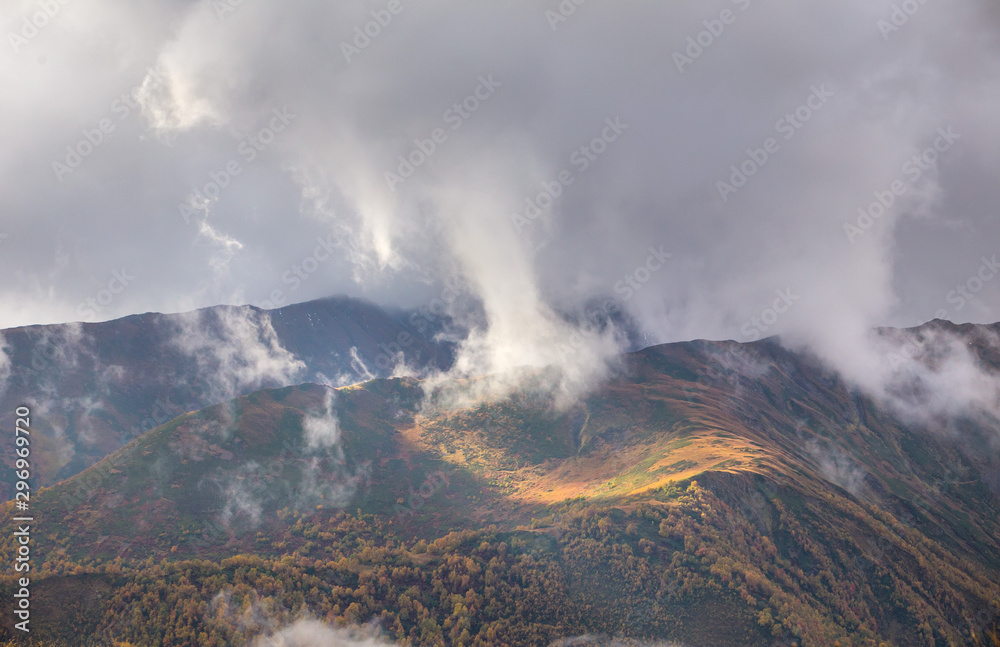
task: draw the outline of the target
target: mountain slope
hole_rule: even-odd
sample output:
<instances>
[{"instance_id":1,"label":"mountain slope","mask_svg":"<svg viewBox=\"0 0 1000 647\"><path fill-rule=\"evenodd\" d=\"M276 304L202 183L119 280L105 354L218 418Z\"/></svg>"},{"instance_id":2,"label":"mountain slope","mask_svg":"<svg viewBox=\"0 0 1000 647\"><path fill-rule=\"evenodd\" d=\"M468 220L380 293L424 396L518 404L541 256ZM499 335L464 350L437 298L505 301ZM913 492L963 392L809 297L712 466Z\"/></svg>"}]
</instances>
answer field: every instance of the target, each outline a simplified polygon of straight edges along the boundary
<instances>
[{"instance_id":1,"label":"mountain slope","mask_svg":"<svg viewBox=\"0 0 1000 647\"><path fill-rule=\"evenodd\" d=\"M188 411L195 410L263 388L313 381L350 383L390 374L399 360L417 369L450 366L451 346L431 339L443 325L403 311L389 311L359 299L337 298L298 304L267 312L251 307L217 307L179 315L145 314L102 323L27 327L3 331L2 336L11 368L5 391L0 383L0 408L8 412L25 403L33 408L39 436L47 445L37 453L36 477L43 486L74 475L142 433ZM12 473L5 469L0 477L0 496L11 496ZM0 442L5 462L12 455L7 435Z\"/></svg>"},{"instance_id":2,"label":"mountain slope","mask_svg":"<svg viewBox=\"0 0 1000 647\"><path fill-rule=\"evenodd\" d=\"M242 644L256 629L218 616L219 595L288 620L304 610L332 621L363 622L376 615L397 639L419 644L537 644L579 633L602 633L684 641L696 645L840 645L993 644L1000 610L1000 498L992 487L996 466L987 428L956 438L929 427L907 425L811 360L766 341L749 345L697 342L653 347L624 357L620 375L572 409L554 412L545 397L530 389L470 409L444 410L428 404L414 380L378 380L338 390L312 385L262 391L175 420L144 435L84 473L39 494L32 506L48 587L106 587L109 593L78 619L95 632L144 644L188 644L177 633L205 631L226 644ZM149 609L150 599L166 600L178 615L155 622L122 616L124 609Z\"/></svg>"}]
</instances>

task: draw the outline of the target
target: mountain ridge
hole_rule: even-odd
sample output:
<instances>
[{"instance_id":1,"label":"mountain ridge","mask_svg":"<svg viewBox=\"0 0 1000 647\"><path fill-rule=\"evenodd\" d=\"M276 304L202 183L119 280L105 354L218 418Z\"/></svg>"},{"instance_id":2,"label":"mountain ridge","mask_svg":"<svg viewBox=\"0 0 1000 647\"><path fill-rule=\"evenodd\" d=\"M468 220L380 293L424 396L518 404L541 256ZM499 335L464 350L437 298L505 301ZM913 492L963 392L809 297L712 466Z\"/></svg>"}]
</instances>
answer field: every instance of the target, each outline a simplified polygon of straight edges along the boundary
<instances>
[{"instance_id":1,"label":"mountain ridge","mask_svg":"<svg viewBox=\"0 0 1000 647\"><path fill-rule=\"evenodd\" d=\"M225 565L240 554L276 577L288 559L321 591L309 608L335 622L362 622L373 612L399 640L439 645L435 631L455 631L449 640L457 645L462 628L485 644L504 644L488 637L538 622L538 633L505 644L547 644L553 638L587 632L685 641L698 645L833 644L988 644L1000 610L1000 499L989 483L996 461L945 435L909 425L814 360L765 339L751 344L699 341L655 346L623 356L621 372L574 407L555 411L543 391L517 391L508 398L451 410L425 406L421 381L410 378L383 378L341 388L307 385L260 391L179 418L148 433L92 468L37 495L38 539L50 557L44 580L76 587L81 565L104 578L113 599L153 587L150 569L207 568L212 577L192 575L205 605L238 576ZM518 559L535 564L527 573L549 573L559 602L535 615L514 601L486 612L496 588L472 573L503 553L494 576L545 595L519 578ZM468 579L477 620L450 620L432 609L459 609L454 601L437 608L433 574ZM431 615L423 626L392 597L407 587ZM388 563L386 594L365 593L367 572L376 577ZM300 584L289 580L272 604L295 607ZM732 638L711 634L711 616L731 618ZM117 631L98 604L99 631ZM346 576L358 588L351 594L332 585ZM226 624L226 641L250 636Z\"/></svg>"},{"instance_id":2,"label":"mountain ridge","mask_svg":"<svg viewBox=\"0 0 1000 647\"><path fill-rule=\"evenodd\" d=\"M454 344L433 338L448 326L447 319L414 319L418 314L399 310L384 310L369 301L334 297L269 311L247 306L222 306L173 315L145 313L103 323L24 327L2 331L11 370L4 389L0 390L0 407L10 411L23 404L33 407L49 446L38 467L37 476L45 486L72 475L126 443L132 438L187 411L196 410L260 388L307 381L359 381L389 374L401 360L417 370L444 369L451 365ZM8 470L0 478L0 495L8 499L12 481ZM2 438L0 448L10 450L10 438Z\"/></svg>"}]
</instances>

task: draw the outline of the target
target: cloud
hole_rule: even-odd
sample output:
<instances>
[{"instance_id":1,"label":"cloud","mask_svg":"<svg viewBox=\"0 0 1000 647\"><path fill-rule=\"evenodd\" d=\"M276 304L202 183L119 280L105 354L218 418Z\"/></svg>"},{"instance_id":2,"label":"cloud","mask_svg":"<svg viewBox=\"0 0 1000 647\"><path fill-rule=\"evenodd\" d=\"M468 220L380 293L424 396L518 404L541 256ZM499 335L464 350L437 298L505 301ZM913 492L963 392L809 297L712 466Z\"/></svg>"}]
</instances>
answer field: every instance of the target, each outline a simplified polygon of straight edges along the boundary
<instances>
[{"instance_id":1,"label":"cloud","mask_svg":"<svg viewBox=\"0 0 1000 647\"><path fill-rule=\"evenodd\" d=\"M121 384L125 376L123 367L102 365L97 355L94 339L84 331L82 323L69 324L28 329L26 339L30 345L26 363L17 367L20 380L31 379L32 390L23 397L47 432L48 442L38 449L39 456L44 456L46 476L50 477L73 459L81 445L92 445L100 439L100 427L107 427L108 422L98 415L103 409L99 394L106 395ZM91 374L93 391L84 393L81 386L66 377L81 369ZM2 377L2 362L0 362L0 377Z\"/></svg>"},{"instance_id":2,"label":"cloud","mask_svg":"<svg viewBox=\"0 0 1000 647\"><path fill-rule=\"evenodd\" d=\"M365 363L361 357L356 346L352 346L349 351L348 356L349 357L348 366L350 370L338 371L336 375L332 377L328 376L321 372L317 372L313 379L318 383L335 388L372 380L378 377ZM397 370L401 370L402 364L397 364Z\"/></svg>"},{"instance_id":3,"label":"cloud","mask_svg":"<svg viewBox=\"0 0 1000 647\"><path fill-rule=\"evenodd\" d=\"M335 409L336 392L330 388L325 394L322 412L318 415L307 415L303 421L303 432L307 447L312 450L329 448L337 444L340 438L339 425Z\"/></svg>"},{"instance_id":4,"label":"cloud","mask_svg":"<svg viewBox=\"0 0 1000 647\"><path fill-rule=\"evenodd\" d=\"M7 345L4 335L0 331L0 398L5 394L11 373L11 361L7 351Z\"/></svg>"},{"instance_id":5,"label":"cloud","mask_svg":"<svg viewBox=\"0 0 1000 647\"><path fill-rule=\"evenodd\" d=\"M216 490L223 501L217 519L226 528L259 526L267 514L288 507L308 515L321 508L331 509L347 507L359 491L367 487L372 477L372 463L347 454L342 443L336 407L336 391L328 387L316 410L303 414L301 438L292 433L281 438L282 447L263 462L249 460L234 466L220 467L217 472L204 476L198 487ZM210 453L219 454L219 448L213 444L230 437L240 423L230 406L220 407L221 419L181 427L179 438L170 447L183 458L198 461ZM221 452L226 461L234 457L227 452Z\"/></svg>"},{"instance_id":6,"label":"cloud","mask_svg":"<svg viewBox=\"0 0 1000 647\"><path fill-rule=\"evenodd\" d=\"M810 440L805 445L805 449L818 464L821 474L824 478L854 495L858 496L863 486L866 473L855 461L838 449L826 443L821 444L815 440Z\"/></svg>"},{"instance_id":7,"label":"cloud","mask_svg":"<svg viewBox=\"0 0 1000 647\"><path fill-rule=\"evenodd\" d=\"M1000 419L1000 374L986 365L981 351L972 350L977 346L994 355L1000 351L1000 335L985 327L962 331L936 325L929 325L919 329L885 331L870 338L870 357L875 358L868 372L850 376L886 404L905 420L926 422L967 418L991 424Z\"/></svg>"},{"instance_id":8,"label":"cloud","mask_svg":"<svg viewBox=\"0 0 1000 647\"><path fill-rule=\"evenodd\" d=\"M359 355L356 347L352 346L350 350L350 366L354 374L346 376L346 380L358 381L357 378L362 378L363 381L374 379L376 375L370 369ZM347 384L338 384L339 387Z\"/></svg>"},{"instance_id":9,"label":"cloud","mask_svg":"<svg viewBox=\"0 0 1000 647\"><path fill-rule=\"evenodd\" d=\"M613 333L587 336L575 322L594 299L613 298L634 318L646 343L784 333L832 362L854 357L871 327L924 322L943 309L953 320L997 319L1000 281L989 283L954 308L948 296L1000 236L1000 188L993 180L1000 152L1000 15L987 0L949 6L927 3L896 32L879 28L893 11L894 0L854 1L795 9L755 2L637 4L626 8L590 3L554 23L547 7L523 0L497 5L436 0L409 5L364 40L372 9L347 4L253 2L220 17L210 4L158 0L142 11L103 1L85 10L68 4L43 32L0 65L10 85L0 105L21 126L0 153L1 201L12 215L0 268L11 280L0 292L6 324L68 319L114 266L141 274L144 286L111 303L103 316L216 304L292 300L346 293L405 307L427 302L456 273L476 307L455 312L470 334L460 348L456 377L556 364L550 390L565 400L601 378L622 340ZM292 293L282 277L329 235L338 250ZM185 220L178 208L200 192L211 210ZM725 7L737 18L716 36L705 30ZM28 5L9 2L0 18L16 27ZM51 168L75 154L83 158L70 174L57 178ZM106 23L119 26L108 48L93 44ZM94 145L87 138L104 118L115 128ZM672 254L662 267L647 263L651 246ZM573 353L559 352L576 334L587 338ZM797 295L792 305L775 301L776 290ZM275 120L275 110L296 115L286 127ZM116 100L138 86L134 106ZM62 259L50 271L38 258ZM944 147L941 131L957 136Z\"/></svg>"},{"instance_id":10,"label":"cloud","mask_svg":"<svg viewBox=\"0 0 1000 647\"><path fill-rule=\"evenodd\" d=\"M624 344L624 336L614 328L577 327L572 323L561 319L546 306L537 303L538 309L533 312L516 308L501 312L484 327L473 327L469 334L459 345L454 366L447 373L428 376L421 385L437 404L450 407L470 405L478 401L505 397L515 391L526 388L549 398L554 406L561 409L568 407L580 396L596 386L613 371Z\"/></svg>"},{"instance_id":11,"label":"cloud","mask_svg":"<svg viewBox=\"0 0 1000 647\"><path fill-rule=\"evenodd\" d=\"M76 439L67 433L67 424L72 420L74 413L72 407L75 402L71 399L60 399L28 397L26 401L32 410L33 416L36 420L45 421L51 428L51 432L43 437L49 442L34 451L38 456L38 461L47 467L45 475L50 478L60 469L72 460L76 453L77 446Z\"/></svg>"},{"instance_id":12,"label":"cloud","mask_svg":"<svg viewBox=\"0 0 1000 647\"><path fill-rule=\"evenodd\" d=\"M210 401L220 402L263 387L291 384L304 372L305 364L283 347L271 323L269 314L247 307L208 311L198 311L181 316L172 343L196 363L200 378L207 386Z\"/></svg>"},{"instance_id":13,"label":"cloud","mask_svg":"<svg viewBox=\"0 0 1000 647\"><path fill-rule=\"evenodd\" d=\"M237 603L233 602L234 589L224 588L208 604L207 612L209 624L223 623L228 626L235 627L237 631L258 633L274 631L277 626L290 620L291 613L271 597L262 597L254 589L246 593L246 600Z\"/></svg>"},{"instance_id":14,"label":"cloud","mask_svg":"<svg viewBox=\"0 0 1000 647\"><path fill-rule=\"evenodd\" d=\"M826 345L808 334L786 334L781 340L792 349L816 353L821 360L837 369L850 384L872 396L899 415L911 421L924 420L937 416L955 416L996 409L998 390L997 374L986 368L979 355L970 348L975 343L982 343L995 352L999 348L996 335L983 326L960 332L949 325L933 322L921 327L909 329L867 329L859 327L843 330L836 344Z\"/></svg>"},{"instance_id":15,"label":"cloud","mask_svg":"<svg viewBox=\"0 0 1000 647\"><path fill-rule=\"evenodd\" d=\"M743 397L747 380L754 381L761 379L772 370L772 365L757 354L752 347L731 343L709 346L703 351L697 382L720 388L729 396L727 402L731 405Z\"/></svg>"},{"instance_id":16,"label":"cloud","mask_svg":"<svg viewBox=\"0 0 1000 647\"><path fill-rule=\"evenodd\" d=\"M252 647L382 647L396 644L377 637L365 635L371 633L359 628L336 628L324 623L313 620L301 620L270 635L257 637L250 643Z\"/></svg>"},{"instance_id":17,"label":"cloud","mask_svg":"<svg viewBox=\"0 0 1000 647\"><path fill-rule=\"evenodd\" d=\"M250 461L240 466L235 472L227 473L223 481L222 492L225 503L220 513L220 521L228 528L237 517L247 521L251 527L256 527L260 524L263 513L263 498L267 491L267 483L277 474L266 474L262 466L254 461Z\"/></svg>"},{"instance_id":18,"label":"cloud","mask_svg":"<svg viewBox=\"0 0 1000 647\"><path fill-rule=\"evenodd\" d=\"M246 594L247 599L233 603L234 590L228 588L219 592L208 605L207 614L209 623L235 628L237 632L247 632L251 636L248 643L251 647L385 647L396 643L382 639L380 627L374 622L364 626L335 627L307 616L294 618L292 613L274 598L268 596L262 597L254 590Z\"/></svg>"}]
</instances>

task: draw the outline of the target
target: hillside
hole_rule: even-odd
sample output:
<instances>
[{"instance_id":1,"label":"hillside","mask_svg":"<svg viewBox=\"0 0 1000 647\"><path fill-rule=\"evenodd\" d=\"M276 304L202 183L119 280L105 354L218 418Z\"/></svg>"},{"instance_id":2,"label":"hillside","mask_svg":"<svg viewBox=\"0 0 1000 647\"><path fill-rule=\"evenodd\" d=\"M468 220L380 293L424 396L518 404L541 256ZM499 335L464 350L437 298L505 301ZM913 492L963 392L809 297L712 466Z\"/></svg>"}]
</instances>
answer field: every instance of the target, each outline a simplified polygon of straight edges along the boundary
<instances>
[{"instance_id":1,"label":"hillside","mask_svg":"<svg viewBox=\"0 0 1000 647\"><path fill-rule=\"evenodd\" d=\"M279 387L308 381L341 384L389 375L400 360L417 369L450 366L451 346L431 340L445 321L427 319L414 313L389 311L360 299L334 298L293 305L271 311L248 307L214 307L190 313L170 315L151 313L101 323L33 326L0 332L0 353L5 351L12 371L5 385L0 382L0 408L8 412L25 403L35 410L40 440L46 443L36 451L36 475L45 486L74 475L142 433L186 413L266 387ZM0 497L10 498L11 470L0 470ZM4 462L12 456L9 437L0 439Z\"/></svg>"},{"instance_id":2,"label":"hillside","mask_svg":"<svg viewBox=\"0 0 1000 647\"><path fill-rule=\"evenodd\" d=\"M619 375L571 410L555 411L532 389L469 409L442 410L425 401L417 380L381 379L338 389L312 384L260 391L173 420L139 437L88 470L39 494L34 502L36 552L46 560L36 587L45 604L41 635L67 641L70 632L142 645L242 644L306 614L334 623L362 624L376 617L387 636L408 644L546 645L559 638L587 634L679 641L691 645L992 645L1000 624L1000 498L995 487L997 462L986 428L955 438L929 426L907 425L810 359L766 341L750 344L695 342L653 347L624 357ZM981 346L984 365L995 362L991 347Z\"/></svg>"}]
</instances>

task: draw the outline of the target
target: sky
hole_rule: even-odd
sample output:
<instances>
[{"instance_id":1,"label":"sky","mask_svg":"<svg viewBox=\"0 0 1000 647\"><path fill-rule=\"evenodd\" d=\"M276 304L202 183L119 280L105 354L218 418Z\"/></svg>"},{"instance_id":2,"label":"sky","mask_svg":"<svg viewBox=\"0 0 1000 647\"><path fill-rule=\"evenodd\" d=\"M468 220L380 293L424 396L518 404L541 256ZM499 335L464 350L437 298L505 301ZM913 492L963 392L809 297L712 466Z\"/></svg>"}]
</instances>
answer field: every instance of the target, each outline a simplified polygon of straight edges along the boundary
<instances>
[{"instance_id":1,"label":"sky","mask_svg":"<svg viewBox=\"0 0 1000 647\"><path fill-rule=\"evenodd\" d=\"M658 2L373 0L369 2L234 0L153 0L139 4L92 0L6 0L1 9L0 171L0 326L106 320L146 311L179 312L222 303L274 307L340 293L409 308L459 293L486 317L459 361L466 374L548 362L576 331L565 315L610 298L633 314L649 344L698 338L748 340L779 334L830 359L844 355L872 326L911 326L935 318L986 323L1000 320L1000 182L1000 6L993 2L849 0L835 3L747 0ZM618 346L613 338L576 343L583 367L598 364Z\"/></svg>"}]
</instances>

